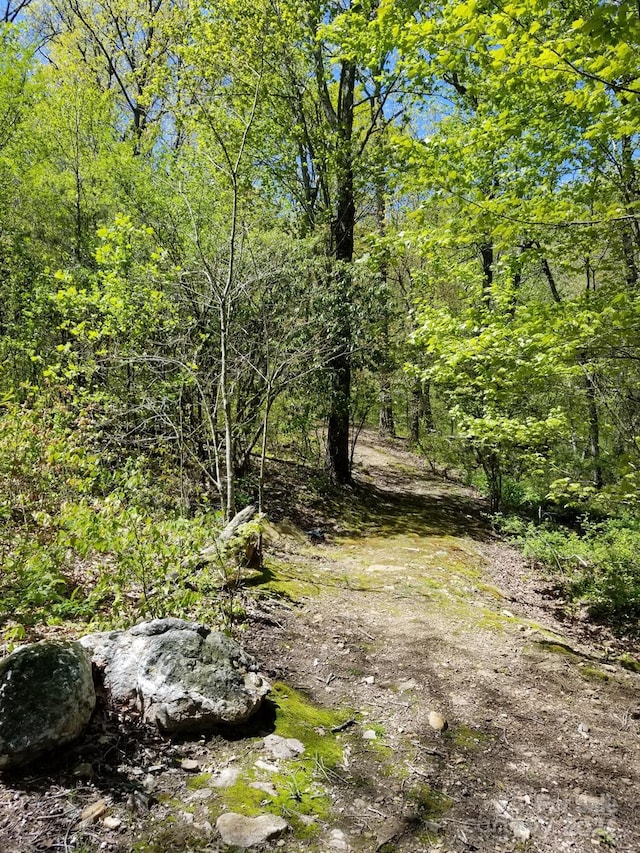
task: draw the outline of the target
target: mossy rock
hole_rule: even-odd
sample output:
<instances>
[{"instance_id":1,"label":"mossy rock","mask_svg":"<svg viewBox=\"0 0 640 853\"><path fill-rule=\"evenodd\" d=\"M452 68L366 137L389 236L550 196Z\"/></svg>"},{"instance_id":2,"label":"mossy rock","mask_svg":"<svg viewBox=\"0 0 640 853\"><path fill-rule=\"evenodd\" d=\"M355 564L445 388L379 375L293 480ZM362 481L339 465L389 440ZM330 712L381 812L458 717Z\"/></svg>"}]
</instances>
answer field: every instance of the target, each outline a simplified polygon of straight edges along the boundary
<instances>
[{"instance_id":1,"label":"mossy rock","mask_svg":"<svg viewBox=\"0 0 640 853\"><path fill-rule=\"evenodd\" d=\"M96 698L89 655L78 642L44 642L23 647L0 662L0 770L26 765L46 753L76 739L83 731L88 723L95 706Z\"/></svg>"}]
</instances>

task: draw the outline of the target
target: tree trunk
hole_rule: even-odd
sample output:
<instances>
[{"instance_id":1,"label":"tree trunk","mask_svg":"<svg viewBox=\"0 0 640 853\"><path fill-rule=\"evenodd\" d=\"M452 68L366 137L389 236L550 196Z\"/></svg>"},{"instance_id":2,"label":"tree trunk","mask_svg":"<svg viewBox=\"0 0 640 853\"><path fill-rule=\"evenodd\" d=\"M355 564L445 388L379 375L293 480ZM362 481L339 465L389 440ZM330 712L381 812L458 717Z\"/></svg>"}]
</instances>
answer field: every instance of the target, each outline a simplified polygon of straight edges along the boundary
<instances>
[{"instance_id":1,"label":"tree trunk","mask_svg":"<svg viewBox=\"0 0 640 853\"><path fill-rule=\"evenodd\" d=\"M391 371L393 367L389 353L389 314L388 301L383 308L383 316L381 340L382 347L379 383L379 432L381 436L395 437L395 423L393 409L393 398L391 390ZM385 195L386 187L384 177L379 177L376 181L375 193L376 201L376 219L378 235L382 241L386 235L386 200ZM388 262L383 258L380 267L380 277L383 293L387 290L388 280ZM377 115L381 114L379 86L373 105Z\"/></svg>"},{"instance_id":2,"label":"tree trunk","mask_svg":"<svg viewBox=\"0 0 640 853\"><path fill-rule=\"evenodd\" d=\"M328 422L326 466L330 478L336 483L345 484L351 481L349 437L351 381L351 357L352 335L350 316L351 298L351 266L353 259L355 216L355 207L352 142L355 78L355 66L348 62L343 65L341 76L337 115L339 138L336 215L331 224L332 249L336 264L333 295L334 325L334 347L328 366L330 374L330 412Z\"/></svg>"},{"instance_id":3,"label":"tree trunk","mask_svg":"<svg viewBox=\"0 0 640 853\"><path fill-rule=\"evenodd\" d=\"M342 354L333 359L331 374L331 409L328 422L326 465L329 476L336 483L345 484L351 481L349 442L350 411L349 402L350 398L351 376L350 355Z\"/></svg>"},{"instance_id":4,"label":"tree trunk","mask_svg":"<svg viewBox=\"0 0 640 853\"><path fill-rule=\"evenodd\" d=\"M482 243L479 248L482 264L483 277L482 286L482 299L485 307L491 308L491 290L493 282L494 249L492 243Z\"/></svg>"},{"instance_id":5,"label":"tree trunk","mask_svg":"<svg viewBox=\"0 0 640 853\"><path fill-rule=\"evenodd\" d=\"M592 477L595 488L599 490L603 485L603 474L601 462L599 416L596 399L596 387L592 375L585 369L585 387L587 399L588 413L589 441L589 455L593 465Z\"/></svg>"},{"instance_id":6,"label":"tree trunk","mask_svg":"<svg viewBox=\"0 0 640 853\"><path fill-rule=\"evenodd\" d=\"M379 431L382 436L395 437L395 424L393 410L393 402L390 384L389 374L383 373L380 378L379 399L380 403L379 416Z\"/></svg>"},{"instance_id":7,"label":"tree trunk","mask_svg":"<svg viewBox=\"0 0 640 853\"><path fill-rule=\"evenodd\" d=\"M424 392L422 386L422 382L418 379L416 379L411 390L411 405L409 417L409 435L412 444L420 444L420 420L421 422L424 406Z\"/></svg>"}]
</instances>

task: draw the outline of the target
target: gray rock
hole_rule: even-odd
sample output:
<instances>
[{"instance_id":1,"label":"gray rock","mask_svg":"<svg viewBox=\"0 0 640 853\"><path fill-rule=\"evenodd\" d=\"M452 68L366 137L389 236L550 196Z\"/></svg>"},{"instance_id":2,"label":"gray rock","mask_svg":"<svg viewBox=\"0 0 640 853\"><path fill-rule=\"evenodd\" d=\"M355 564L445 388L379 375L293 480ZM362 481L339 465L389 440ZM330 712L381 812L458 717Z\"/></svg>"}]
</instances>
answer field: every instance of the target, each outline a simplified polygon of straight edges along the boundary
<instances>
[{"instance_id":1,"label":"gray rock","mask_svg":"<svg viewBox=\"0 0 640 853\"><path fill-rule=\"evenodd\" d=\"M23 647L0 661L0 770L25 765L54 749L75 740L87 726L95 706L96 698L89 655L78 642L43 642Z\"/></svg>"},{"instance_id":2,"label":"gray rock","mask_svg":"<svg viewBox=\"0 0 640 853\"><path fill-rule=\"evenodd\" d=\"M615 814L617 810L617 802L611 797L605 794L600 796L590 795L586 793L581 793L575 796L576 804L580 810L594 816L611 814Z\"/></svg>"},{"instance_id":3,"label":"gray rock","mask_svg":"<svg viewBox=\"0 0 640 853\"><path fill-rule=\"evenodd\" d=\"M519 841L525 842L529 840L531 836L531 831L527 825L523 822L518 820L515 820L510 823L510 828L514 837Z\"/></svg>"},{"instance_id":4,"label":"gray rock","mask_svg":"<svg viewBox=\"0 0 640 853\"><path fill-rule=\"evenodd\" d=\"M282 759L290 759L305 752L305 748L301 741L294 738L284 738L274 734L270 734L264 738L264 745L266 749L272 757Z\"/></svg>"},{"instance_id":5,"label":"gray rock","mask_svg":"<svg viewBox=\"0 0 640 853\"><path fill-rule=\"evenodd\" d=\"M273 798L277 798L277 791L275 787L272 783L268 782L260 781L256 781L249 784L249 787L261 791L269 796Z\"/></svg>"},{"instance_id":6,"label":"gray rock","mask_svg":"<svg viewBox=\"0 0 640 853\"><path fill-rule=\"evenodd\" d=\"M327 850L336 851L336 853L348 853L350 847L345 834L341 829L334 829L330 831L328 838L325 841L325 846Z\"/></svg>"},{"instance_id":7,"label":"gray rock","mask_svg":"<svg viewBox=\"0 0 640 853\"><path fill-rule=\"evenodd\" d=\"M235 813L227 813L220 816L216 823L216 827L221 836L224 843L238 847L245 848L262 845L268 841L277 838L289 829L287 822L282 818L274 815L266 814L251 818Z\"/></svg>"},{"instance_id":8,"label":"gray rock","mask_svg":"<svg viewBox=\"0 0 640 853\"><path fill-rule=\"evenodd\" d=\"M133 708L141 712L144 720L169 733L193 733L206 731L220 724L234 725L243 722L258 710L271 686L256 672L257 664L234 640L195 623L169 618L143 623L128 630L102 633L83 637L80 642L92 651L94 664L104 673L104 685L113 704Z\"/></svg>"},{"instance_id":9,"label":"gray rock","mask_svg":"<svg viewBox=\"0 0 640 853\"><path fill-rule=\"evenodd\" d=\"M240 768L236 767L227 767L220 770L218 774L210 781L212 785L218 788L225 788L235 785L239 778L240 774Z\"/></svg>"}]
</instances>

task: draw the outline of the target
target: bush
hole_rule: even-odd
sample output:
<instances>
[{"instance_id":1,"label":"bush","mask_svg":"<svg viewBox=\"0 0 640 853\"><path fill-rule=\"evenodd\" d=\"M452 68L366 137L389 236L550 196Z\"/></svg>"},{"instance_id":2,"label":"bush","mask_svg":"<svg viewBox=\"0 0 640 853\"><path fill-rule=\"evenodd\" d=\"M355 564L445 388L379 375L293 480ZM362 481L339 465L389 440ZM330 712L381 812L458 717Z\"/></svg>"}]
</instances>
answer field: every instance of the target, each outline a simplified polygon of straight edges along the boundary
<instances>
[{"instance_id":1,"label":"bush","mask_svg":"<svg viewBox=\"0 0 640 853\"><path fill-rule=\"evenodd\" d=\"M24 628L72 620L115 626L138 621L141 617L182 616L216 624L225 619L219 576L226 567L214 565L196 575L186 567L185 559L216 538L221 517L206 509L186 518L171 497L180 490L141 456L121 459L119 468L92 448L91 417L59 402L51 405L42 397L26 405L6 404L0 418L0 623L6 636L24 637Z\"/></svg>"},{"instance_id":2,"label":"bush","mask_svg":"<svg viewBox=\"0 0 640 853\"><path fill-rule=\"evenodd\" d=\"M632 517L623 517L594 522L584 518L580 531L546 524L540 526L514 519L503 520L502 529L519 543L525 556L532 558L548 567L557 579L563 592L571 601L586 605L589 613L593 618L614 623L633 631L638 631L640 616L640 520Z\"/></svg>"}]
</instances>

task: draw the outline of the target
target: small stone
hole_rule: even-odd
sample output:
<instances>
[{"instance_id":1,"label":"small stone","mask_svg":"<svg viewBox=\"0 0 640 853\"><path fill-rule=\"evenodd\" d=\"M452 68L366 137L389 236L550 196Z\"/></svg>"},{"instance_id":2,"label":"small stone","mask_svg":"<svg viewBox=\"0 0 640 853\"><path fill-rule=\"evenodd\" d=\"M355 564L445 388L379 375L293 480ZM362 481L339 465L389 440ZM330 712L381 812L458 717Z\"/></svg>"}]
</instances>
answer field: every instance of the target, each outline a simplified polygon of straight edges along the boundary
<instances>
[{"instance_id":1,"label":"small stone","mask_svg":"<svg viewBox=\"0 0 640 853\"><path fill-rule=\"evenodd\" d=\"M375 676L371 675L366 677L362 679L363 683L367 684L368 685L373 685L375 682Z\"/></svg>"},{"instance_id":2,"label":"small stone","mask_svg":"<svg viewBox=\"0 0 640 853\"><path fill-rule=\"evenodd\" d=\"M91 763L81 763L74 769L73 774L76 778L84 778L88 779L92 778L94 774L93 767Z\"/></svg>"},{"instance_id":3,"label":"small stone","mask_svg":"<svg viewBox=\"0 0 640 853\"><path fill-rule=\"evenodd\" d=\"M80 816L80 824L83 828L93 823L106 812L107 806L106 801L102 799L89 805L83 810Z\"/></svg>"},{"instance_id":4,"label":"small stone","mask_svg":"<svg viewBox=\"0 0 640 853\"><path fill-rule=\"evenodd\" d=\"M511 820L512 818L511 814L507 811L508 804L508 800L496 800L492 802L496 812L499 817L505 820Z\"/></svg>"},{"instance_id":5,"label":"small stone","mask_svg":"<svg viewBox=\"0 0 640 853\"><path fill-rule=\"evenodd\" d=\"M199 772L201 768L200 764L197 760L191 759L183 759L181 763L181 770L188 772Z\"/></svg>"},{"instance_id":6,"label":"small stone","mask_svg":"<svg viewBox=\"0 0 640 853\"><path fill-rule=\"evenodd\" d=\"M210 798L214 793L212 789L208 788L203 788L196 791L195 790L191 796L191 799L200 800L206 800Z\"/></svg>"},{"instance_id":7,"label":"small stone","mask_svg":"<svg viewBox=\"0 0 640 853\"><path fill-rule=\"evenodd\" d=\"M262 770L269 773L278 773L279 769L277 765L271 764L262 760L263 759L259 759L255 762L254 766L258 769Z\"/></svg>"},{"instance_id":8,"label":"small stone","mask_svg":"<svg viewBox=\"0 0 640 853\"><path fill-rule=\"evenodd\" d=\"M329 834L329 836L325 843L328 850L335 851L343 851L346 853L350 848L346 837L343 831L339 829L333 829Z\"/></svg>"},{"instance_id":9,"label":"small stone","mask_svg":"<svg viewBox=\"0 0 640 853\"><path fill-rule=\"evenodd\" d=\"M114 830L119 828L122 824L122 821L118 818L114 816L108 816L103 819L103 824L106 828Z\"/></svg>"},{"instance_id":10,"label":"small stone","mask_svg":"<svg viewBox=\"0 0 640 853\"><path fill-rule=\"evenodd\" d=\"M514 837L519 841L525 842L529 840L531 836L531 830L521 821L515 820L510 823L510 828Z\"/></svg>"},{"instance_id":11,"label":"small stone","mask_svg":"<svg viewBox=\"0 0 640 853\"><path fill-rule=\"evenodd\" d=\"M383 821L376 833L377 849L380 849L394 840L406 830L406 824L400 817L390 817Z\"/></svg>"},{"instance_id":12,"label":"small stone","mask_svg":"<svg viewBox=\"0 0 640 853\"><path fill-rule=\"evenodd\" d=\"M583 811L594 816L605 814L611 814L615 813L617 809L617 805L616 801L606 795L596 796L583 793L575 797L576 806Z\"/></svg>"},{"instance_id":13,"label":"small stone","mask_svg":"<svg viewBox=\"0 0 640 853\"><path fill-rule=\"evenodd\" d=\"M428 718L428 722L431 728L435 729L434 730L442 732L448 729L448 723L446 719L439 713L435 711L430 711Z\"/></svg>"},{"instance_id":14,"label":"small stone","mask_svg":"<svg viewBox=\"0 0 640 853\"><path fill-rule=\"evenodd\" d=\"M252 818L235 813L227 813L220 816L216 822L216 827L221 836L224 843L242 848L246 848L261 845L280 836L290 828L283 818L273 815L265 814Z\"/></svg>"},{"instance_id":15,"label":"small stone","mask_svg":"<svg viewBox=\"0 0 640 853\"><path fill-rule=\"evenodd\" d=\"M149 797L140 791L133 791L129 796L127 803L128 807L133 811L139 814L144 814L149 811L150 805Z\"/></svg>"},{"instance_id":16,"label":"small stone","mask_svg":"<svg viewBox=\"0 0 640 853\"><path fill-rule=\"evenodd\" d=\"M157 782L156 778L149 772L141 784L146 793L151 793L156 786Z\"/></svg>"},{"instance_id":17,"label":"small stone","mask_svg":"<svg viewBox=\"0 0 640 853\"><path fill-rule=\"evenodd\" d=\"M218 788L224 788L233 786L237 781L240 775L240 769L236 767L227 767L220 770L216 777L211 780L210 784Z\"/></svg>"},{"instance_id":18,"label":"small stone","mask_svg":"<svg viewBox=\"0 0 640 853\"><path fill-rule=\"evenodd\" d=\"M268 782L263 782L258 781L250 783L249 787L254 789L259 790L265 793L269 796L273 798L277 798L277 791L275 787L272 783Z\"/></svg>"},{"instance_id":19,"label":"small stone","mask_svg":"<svg viewBox=\"0 0 640 853\"><path fill-rule=\"evenodd\" d=\"M294 738L284 738L274 734L270 734L264 738L264 744L265 748L273 758L282 759L288 759L293 758L304 753L305 749L304 745L298 740Z\"/></svg>"},{"instance_id":20,"label":"small stone","mask_svg":"<svg viewBox=\"0 0 640 853\"><path fill-rule=\"evenodd\" d=\"M372 729L369 729L364 731L362 737L366 740L376 740L377 738L376 732Z\"/></svg>"}]
</instances>

